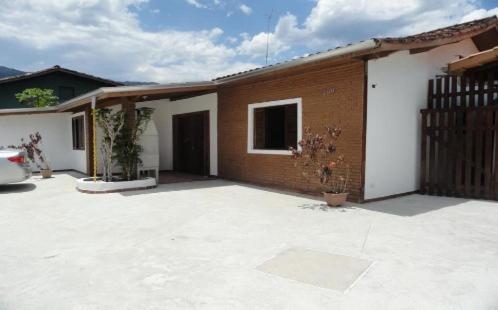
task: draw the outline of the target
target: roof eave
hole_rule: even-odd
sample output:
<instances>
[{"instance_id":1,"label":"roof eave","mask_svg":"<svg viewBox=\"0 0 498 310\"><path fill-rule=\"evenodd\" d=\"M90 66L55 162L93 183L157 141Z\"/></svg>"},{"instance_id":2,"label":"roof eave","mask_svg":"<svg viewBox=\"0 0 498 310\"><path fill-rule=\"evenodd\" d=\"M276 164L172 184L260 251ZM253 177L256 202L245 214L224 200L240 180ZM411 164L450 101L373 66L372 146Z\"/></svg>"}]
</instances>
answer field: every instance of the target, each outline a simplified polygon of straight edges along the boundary
<instances>
[{"instance_id":1,"label":"roof eave","mask_svg":"<svg viewBox=\"0 0 498 310\"><path fill-rule=\"evenodd\" d=\"M356 44L350 45L325 52L301 58L285 63L251 71L231 76L219 78L214 80L217 84L225 83L260 75L263 74L282 70L320 61L331 59L343 56L358 56L370 51L375 50L380 47L378 39L369 39Z\"/></svg>"},{"instance_id":2,"label":"roof eave","mask_svg":"<svg viewBox=\"0 0 498 310\"><path fill-rule=\"evenodd\" d=\"M145 95L149 95L163 91L183 90L188 91L189 88L197 88L216 89L216 84L211 81L205 82L193 82L185 83L163 84L156 85L134 86L104 87L82 95L62 103L58 107L60 112L68 111L90 103L94 96L98 100L117 97L125 97L142 96L141 94L137 94L137 92L145 92Z\"/></svg>"}]
</instances>

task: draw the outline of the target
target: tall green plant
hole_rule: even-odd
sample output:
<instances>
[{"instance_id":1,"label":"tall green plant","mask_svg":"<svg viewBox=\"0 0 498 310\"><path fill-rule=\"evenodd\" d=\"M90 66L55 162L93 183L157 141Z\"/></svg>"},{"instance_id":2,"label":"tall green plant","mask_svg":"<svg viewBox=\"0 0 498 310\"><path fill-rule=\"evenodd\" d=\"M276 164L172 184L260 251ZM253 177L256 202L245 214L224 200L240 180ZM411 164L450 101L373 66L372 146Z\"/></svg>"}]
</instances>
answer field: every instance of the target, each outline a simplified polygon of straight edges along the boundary
<instances>
[{"instance_id":1,"label":"tall green plant","mask_svg":"<svg viewBox=\"0 0 498 310\"><path fill-rule=\"evenodd\" d=\"M59 98L55 96L52 89L28 88L21 92L15 94L16 99L21 103L25 104L32 107L45 107L57 105Z\"/></svg>"},{"instance_id":2,"label":"tall green plant","mask_svg":"<svg viewBox=\"0 0 498 310\"><path fill-rule=\"evenodd\" d=\"M137 166L142 164L140 157L140 155L143 150L142 146L138 143L140 138L143 134L152 116L154 109L144 107L144 108L135 109L137 113L133 124L129 124L123 128L117 136L114 148L114 156L122 171L123 178L127 180L133 180L137 178Z\"/></svg>"},{"instance_id":3,"label":"tall green plant","mask_svg":"<svg viewBox=\"0 0 498 310\"><path fill-rule=\"evenodd\" d=\"M103 135L100 149L102 154L103 169L103 173L102 180L106 182L111 182L113 177L113 149L116 143L116 139L120 132L121 132L124 125L124 115L123 111L119 111L114 113L113 114L111 109L98 109L96 112L96 117L98 125L102 129Z\"/></svg>"}]
</instances>

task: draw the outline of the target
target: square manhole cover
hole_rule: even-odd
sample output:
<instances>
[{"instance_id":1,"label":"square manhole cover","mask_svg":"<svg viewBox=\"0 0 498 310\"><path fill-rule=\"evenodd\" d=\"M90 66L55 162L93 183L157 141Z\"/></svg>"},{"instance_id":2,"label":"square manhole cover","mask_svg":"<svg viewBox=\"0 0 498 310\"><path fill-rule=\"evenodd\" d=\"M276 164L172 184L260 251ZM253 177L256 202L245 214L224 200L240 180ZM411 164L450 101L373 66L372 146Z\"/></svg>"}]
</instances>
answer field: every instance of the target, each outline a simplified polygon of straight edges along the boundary
<instances>
[{"instance_id":1,"label":"square manhole cover","mask_svg":"<svg viewBox=\"0 0 498 310\"><path fill-rule=\"evenodd\" d=\"M371 262L366 260L352 257L321 252L298 248L291 248L280 253L276 256L260 265L257 269L261 271L312 285L319 287L345 292L370 266Z\"/></svg>"}]
</instances>

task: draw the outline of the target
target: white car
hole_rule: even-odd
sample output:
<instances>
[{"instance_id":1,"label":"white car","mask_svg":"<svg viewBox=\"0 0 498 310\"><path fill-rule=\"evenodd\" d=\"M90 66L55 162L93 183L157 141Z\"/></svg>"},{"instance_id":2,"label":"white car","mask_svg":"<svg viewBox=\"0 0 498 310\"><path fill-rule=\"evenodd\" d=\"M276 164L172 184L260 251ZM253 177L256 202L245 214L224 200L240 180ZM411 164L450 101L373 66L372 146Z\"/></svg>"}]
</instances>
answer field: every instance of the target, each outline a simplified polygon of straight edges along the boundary
<instances>
[{"instance_id":1,"label":"white car","mask_svg":"<svg viewBox=\"0 0 498 310\"><path fill-rule=\"evenodd\" d=\"M5 184L19 182L23 181L31 177L32 172L25 152L20 150L8 149L0 150L0 185Z\"/></svg>"}]
</instances>

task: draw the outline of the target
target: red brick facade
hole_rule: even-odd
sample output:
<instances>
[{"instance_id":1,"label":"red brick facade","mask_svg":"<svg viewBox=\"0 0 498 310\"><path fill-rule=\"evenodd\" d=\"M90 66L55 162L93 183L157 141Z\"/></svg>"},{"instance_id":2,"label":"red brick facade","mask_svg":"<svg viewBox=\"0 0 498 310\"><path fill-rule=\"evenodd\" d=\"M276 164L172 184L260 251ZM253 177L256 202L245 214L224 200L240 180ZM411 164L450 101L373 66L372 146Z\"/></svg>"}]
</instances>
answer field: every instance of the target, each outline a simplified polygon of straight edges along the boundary
<instances>
[{"instance_id":1,"label":"red brick facade","mask_svg":"<svg viewBox=\"0 0 498 310\"><path fill-rule=\"evenodd\" d=\"M247 149L248 104L293 98L302 98L303 119L303 127L309 126L313 131L322 131L327 125L336 125L342 127L342 135L338 145L338 153L344 154L351 167L350 201L362 201L363 195L364 114L364 91L365 71L364 61L352 60L347 63L337 64L325 63L318 66L309 66L307 70L293 70L282 74L221 86L218 92L218 129L219 177L270 186L286 188L298 191L311 192L318 192L322 190L319 183L309 183L295 167L290 156L278 155L248 154Z\"/></svg>"}]
</instances>

